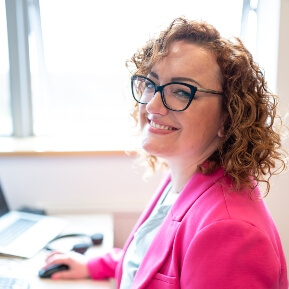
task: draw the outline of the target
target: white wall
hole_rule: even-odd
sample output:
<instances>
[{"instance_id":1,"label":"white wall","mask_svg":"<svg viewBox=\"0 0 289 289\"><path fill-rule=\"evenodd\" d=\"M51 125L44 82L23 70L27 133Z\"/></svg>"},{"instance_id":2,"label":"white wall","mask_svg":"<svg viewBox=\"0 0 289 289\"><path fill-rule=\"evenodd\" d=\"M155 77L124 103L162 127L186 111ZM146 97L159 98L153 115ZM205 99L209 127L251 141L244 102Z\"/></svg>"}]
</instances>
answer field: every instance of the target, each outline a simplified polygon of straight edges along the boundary
<instances>
[{"instance_id":1,"label":"white wall","mask_svg":"<svg viewBox=\"0 0 289 289\"><path fill-rule=\"evenodd\" d=\"M68 211L81 212L141 211L151 196L158 184L161 174L153 175L148 182L142 178L143 172L140 168L135 170L134 165L134 158L127 156L78 156L73 156L59 157L61 156L5 157L0 158L0 178L11 208L15 209L25 205L45 209L51 213Z\"/></svg>"},{"instance_id":2,"label":"white wall","mask_svg":"<svg viewBox=\"0 0 289 289\"><path fill-rule=\"evenodd\" d=\"M289 78L288 74L289 62L289 7L289 0L280 0L276 1L266 0L261 1L267 5L267 13L264 14L264 18L262 22L263 28L262 32L263 38L261 42L262 43L269 46L269 52L264 49L268 53L263 53L259 60L264 66L265 70L270 74L272 70L276 75L275 79L276 91L279 95L281 104L280 108L283 113L289 113ZM272 179L272 190L266 200L267 203L279 230L285 251L287 260L287 266L289 269L289 175L288 171L286 173ZM283 143L289 153L289 142L287 138ZM276 25L274 19L280 19ZM262 47L261 45L258 50L262 52ZM287 125L289 120L287 116Z\"/></svg>"}]
</instances>

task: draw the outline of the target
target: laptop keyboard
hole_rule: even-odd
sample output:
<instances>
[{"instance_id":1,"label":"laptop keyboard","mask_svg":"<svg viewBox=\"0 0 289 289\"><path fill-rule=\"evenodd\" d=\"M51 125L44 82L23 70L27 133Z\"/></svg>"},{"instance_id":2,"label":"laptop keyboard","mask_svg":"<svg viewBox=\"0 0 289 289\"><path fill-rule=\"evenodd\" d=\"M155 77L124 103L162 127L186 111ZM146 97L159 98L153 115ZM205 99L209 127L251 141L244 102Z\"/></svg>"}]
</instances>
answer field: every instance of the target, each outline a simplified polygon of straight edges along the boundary
<instances>
[{"instance_id":1,"label":"laptop keyboard","mask_svg":"<svg viewBox=\"0 0 289 289\"><path fill-rule=\"evenodd\" d=\"M22 279L12 278L4 277L0 277L0 289L27 289L30 287L28 282L26 280Z\"/></svg>"},{"instance_id":2,"label":"laptop keyboard","mask_svg":"<svg viewBox=\"0 0 289 289\"><path fill-rule=\"evenodd\" d=\"M9 226L0 231L0 246L5 246L12 242L14 240L32 226L38 221L26 219L19 219L13 223ZM0 289L3 288L5 287L0 287Z\"/></svg>"}]
</instances>

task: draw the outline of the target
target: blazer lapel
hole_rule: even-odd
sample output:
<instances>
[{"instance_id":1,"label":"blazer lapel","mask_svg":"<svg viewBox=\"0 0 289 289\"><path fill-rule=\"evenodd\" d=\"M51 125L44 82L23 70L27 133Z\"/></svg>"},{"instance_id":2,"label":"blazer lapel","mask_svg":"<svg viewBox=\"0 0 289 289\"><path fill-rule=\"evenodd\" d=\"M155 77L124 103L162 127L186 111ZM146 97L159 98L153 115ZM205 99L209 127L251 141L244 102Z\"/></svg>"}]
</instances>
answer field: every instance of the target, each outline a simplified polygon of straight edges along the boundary
<instances>
[{"instance_id":1,"label":"blazer lapel","mask_svg":"<svg viewBox=\"0 0 289 289\"><path fill-rule=\"evenodd\" d=\"M169 212L155 237L146 254L134 279L132 288L146 288L147 286L158 271L172 250L175 237L182 220L195 201L210 187L224 177L224 170L220 169L213 173L207 176L197 172L191 179L180 194L181 194Z\"/></svg>"},{"instance_id":2,"label":"blazer lapel","mask_svg":"<svg viewBox=\"0 0 289 289\"><path fill-rule=\"evenodd\" d=\"M136 275L133 282L132 288L140 289L141 288L145 288L152 278L156 274L166 258L171 252L171 248L172 248L175 236L181 222L177 222L171 219L173 218L167 216L164 221L159 231L156 235L144 258Z\"/></svg>"},{"instance_id":3,"label":"blazer lapel","mask_svg":"<svg viewBox=\"0 0 289 289\"><path fill-rule=\"evenodd\" d=\"M156 191L156 193L153 197L151 201L140 217L129 236L123 248L124 252L126 252L134 236L134 234L137 230L142 224L148 218L163 192L166 187L170 181L170 175L167 175L164 180ZM119 287L121 279L122 273L122 265L124 257L124 254L117 266L116 273L116 279L118 287Z\"/></svg>"},{"instance_id":4,"label":"blazer lapel","mask_svg":"<svg viewBox=\"0 0 289 289\"><path fill-rule=\"evenodd\" d=\"M173 206L171 210L172 211L173 219L177 221L181 221L187 212L199 197L205 192L212 186L219 181L221 183L224 176L224 172L221 167L211 174L207 175L200 173L195 173L184 188L180 194L181 194Z\"/></svg>"}]
</instances>

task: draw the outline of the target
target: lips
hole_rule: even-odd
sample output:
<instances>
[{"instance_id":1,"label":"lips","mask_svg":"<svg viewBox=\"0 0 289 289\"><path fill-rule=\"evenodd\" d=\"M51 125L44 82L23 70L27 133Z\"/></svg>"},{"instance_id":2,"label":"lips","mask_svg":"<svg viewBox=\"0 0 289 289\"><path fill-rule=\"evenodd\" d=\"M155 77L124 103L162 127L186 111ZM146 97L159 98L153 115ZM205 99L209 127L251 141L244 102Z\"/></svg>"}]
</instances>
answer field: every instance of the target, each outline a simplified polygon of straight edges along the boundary
<instances>
[{"instance_id":1,"label":"lips","mask_svg":"<svg viewBox=\"0 0 289 289\"><path fill-rule=\"evenodd\" d=\"M166 125L156 123L153 121L149 121L151 127L156 128L154 129L165 130L169 131L176 130L177 130L177 128Z\"/></svg>"}]
</instances>

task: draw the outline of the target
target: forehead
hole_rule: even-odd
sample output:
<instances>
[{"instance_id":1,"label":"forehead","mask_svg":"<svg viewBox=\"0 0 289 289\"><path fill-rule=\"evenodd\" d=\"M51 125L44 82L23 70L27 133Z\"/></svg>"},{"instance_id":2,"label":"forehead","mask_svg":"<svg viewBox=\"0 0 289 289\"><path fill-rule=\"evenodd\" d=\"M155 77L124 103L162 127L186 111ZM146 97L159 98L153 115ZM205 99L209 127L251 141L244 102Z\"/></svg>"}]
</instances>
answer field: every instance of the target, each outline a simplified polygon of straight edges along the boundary
<instances>
[{"instance_id":1,"label":"forehead","mask_svg":"<svg viewBox=\"0 0 289 289\"><path fill-rule=\"evenodd\" d=\"M221 72L216 60L216 57L213 52L196 44L184 41L176 41L171 44L168 51L167 55L152 67L152 71L156 73L157 75L167 77L165 78L182 77L191 77L203 85L207 84L209 82L216 81L222 84L222 79Z\"/></svg>"}]
</instances>

